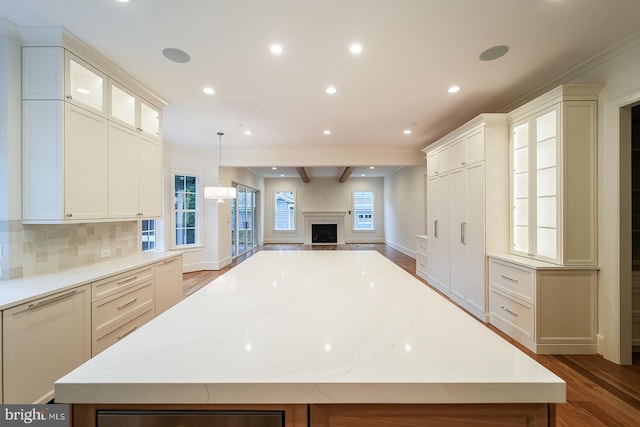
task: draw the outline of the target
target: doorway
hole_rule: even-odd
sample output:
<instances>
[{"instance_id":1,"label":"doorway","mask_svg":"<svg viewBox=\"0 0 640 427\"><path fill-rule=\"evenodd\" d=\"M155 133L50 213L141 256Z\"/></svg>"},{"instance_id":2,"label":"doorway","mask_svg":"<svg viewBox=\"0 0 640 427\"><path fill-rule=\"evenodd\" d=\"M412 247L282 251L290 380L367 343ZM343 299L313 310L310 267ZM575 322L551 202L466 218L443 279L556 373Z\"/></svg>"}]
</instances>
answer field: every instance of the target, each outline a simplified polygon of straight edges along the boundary
<instances>
[{"instance_id":1,"label":"doorway","mask_svg":"<svg viewBox=\"0 0 640 427\"><path fill-rule=\"evenodd\" d=\"M232 222L231 226L232 240L232 257L236 257L245 253L251 250L257 246L257 208L258 190L239 184L233 183L237 191L237 198L232 201Z\"/></svg>"},{"instance_id":2,"label":"doorway","mask_svg":"<svg viewBox=\"0 0 640 427\"><path fill-rule=\"evenodd\" d=\"M632 281L632 306L631 310L632 318L632 346L633 352L640 352L640 105L636 105L631 108L631 229Z\"/></svg>"}]
</instances>

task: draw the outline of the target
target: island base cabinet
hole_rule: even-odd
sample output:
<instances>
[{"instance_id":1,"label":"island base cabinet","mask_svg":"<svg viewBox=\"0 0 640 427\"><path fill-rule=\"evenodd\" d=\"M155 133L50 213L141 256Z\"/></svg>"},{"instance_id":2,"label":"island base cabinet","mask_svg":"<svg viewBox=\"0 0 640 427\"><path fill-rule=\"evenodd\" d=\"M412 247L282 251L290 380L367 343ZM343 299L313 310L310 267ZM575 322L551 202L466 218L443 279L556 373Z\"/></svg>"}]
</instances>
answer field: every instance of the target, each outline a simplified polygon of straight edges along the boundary
<instances>
[{"instance_id":1,"label":"island base cabinet","mask_svg":"<svg viewBox=\"0 0 640 427\"><path fill-rule=\"evenodd\" d=\"M310 405L310 427L383 427L394 426L413 427L436 426L440 427L468 425L479 426L555 426L555 404L549 404L537 403L535 404L421 404L373 405Z\"/></svg>"},{"instance_id":2,"label":"island base cabinet","mask_svg":"<svg viewBox=\"0 0 640 427\"><path fill-rule=\"evenodd\" d=\"M90 358L91 316L90 289L87 285L48 296L2 311L3 342L4 404L22 404L45 403L53 398L54 382L74 369Z\"/></svg>"},{"instance_id":3,"label":"island base cabinet","mask_svg":"<svg viewBox=\"0 0 640 427\"><path fill-rule=\"evenodd\" d=\"M511 404L309 404L254 404L230 405L206 404L72 404L72 427L109 427L100 422L109 413L116 414L130 412L152 415L180 411L196 412L235 411L239 412L264 411L275 411L284 414L283 427L378 427L401 426L408 427L472 425L477 426L555 426L556 413L555 404L541 403L515 403Z\"/></svg>"},{"instance_id":4,"label":"island base cabinet","mask_svg":"<svg viewBox=\"0 0 640 427\"><path fill-rule=\"evenodd\" d=\"M182 300L183 281L182 264L182 256L178 256L155 264L155 315L157 316Z\"/></svg>"},{"instance_id":5,"label":"island base cabinet","mask_svg":"<svg viewBox=\"0 0 640 427\"><path fill-rule=\"evenodd\" d=\"M116 425L119 427L157 425L173 425L175 424L163 423L151 424L150 419L164 413L176 415L182 413L196 414L206 420L206 424L197 424L209 426L242 426L246 425L257 426L268 426L273 424L248 423L244 425L240 419L216 423L215 414L237 414L268 413L281 414L284 421L278 425L285 427L308 427L307 404L274 404L266 405L262 404L248 405L186 404L177 405L172 404L75 404L72 407L72 427L108 427ZM138 416L143 415L132 423L127 423L124 417L117 418L118 415L134 414ZM211 415L210 419L206 418L207 414ZM162 418L155 418L156 422ZM117 421L114 425L113 420Z\"/></svg>"}]
</instances>

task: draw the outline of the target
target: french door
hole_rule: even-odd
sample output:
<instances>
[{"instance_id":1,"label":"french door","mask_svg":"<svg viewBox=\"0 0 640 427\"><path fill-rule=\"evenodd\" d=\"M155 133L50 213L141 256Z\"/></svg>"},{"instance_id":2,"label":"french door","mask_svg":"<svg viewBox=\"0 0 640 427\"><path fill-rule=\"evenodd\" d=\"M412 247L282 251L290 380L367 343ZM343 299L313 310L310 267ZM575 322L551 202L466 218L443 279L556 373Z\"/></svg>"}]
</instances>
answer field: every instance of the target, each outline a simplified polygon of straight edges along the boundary
<instances>
[{"instance_id":1,"label":"french door","mask_svg":"<svg viewBox=\"0 0 640 427\"><path fill-rule=\"evenodd\" d=\"M238 184L234 184L237 190L237 198L232 201L232 257L241 255L257 246L257 214L256 210L257 202L257 190Z\"/></svg>"}]
</instances>

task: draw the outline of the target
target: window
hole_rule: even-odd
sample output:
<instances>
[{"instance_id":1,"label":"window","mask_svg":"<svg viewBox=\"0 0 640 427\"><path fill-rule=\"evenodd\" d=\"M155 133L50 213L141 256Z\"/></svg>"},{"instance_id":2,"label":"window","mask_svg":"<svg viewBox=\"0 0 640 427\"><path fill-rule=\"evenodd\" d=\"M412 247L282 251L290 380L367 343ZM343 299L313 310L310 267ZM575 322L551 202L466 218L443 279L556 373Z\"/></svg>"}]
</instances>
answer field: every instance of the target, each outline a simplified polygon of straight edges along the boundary
<instances>
[{"instance_id":1,"label":"window","mask_svg":"<svg viewBox=\"0 0 640 427\"><path fill-rule=\"evenodd\" d=\"M291 191L277 191L275 194L275 230L295 230L295 192Z\"/></svg>"},{"instance_id":2,"label":"window","mask_svg":"<svg viewBox=\"0 0 640 427\"><path fill-rule=\"evenodd\" d=\"M181 246L196 245L198 233L198 201L197 203L199 185L197 176L176 174L174 176L174 190L175 232L175 246Z\"/></svg>"},{"instance_id":3,"label":"window","mask_svg":"<svg viewBox=\"0 0 640 427\"><path fill-rule=\"evenodd\" d=\"M374 230L374 191L353 191L353 230Z\"/></svg>"},{"instance_id":4,"label":"window","mask_svg":"<svg viewBox=\"0 0 640 427\"><path fill-rule=\"evenodd\" d=\"M152 219L148 220L141 220L142 230L142 251L148 251L155 250L156 246L156 220Z\"/></svg>"}]
</instances>

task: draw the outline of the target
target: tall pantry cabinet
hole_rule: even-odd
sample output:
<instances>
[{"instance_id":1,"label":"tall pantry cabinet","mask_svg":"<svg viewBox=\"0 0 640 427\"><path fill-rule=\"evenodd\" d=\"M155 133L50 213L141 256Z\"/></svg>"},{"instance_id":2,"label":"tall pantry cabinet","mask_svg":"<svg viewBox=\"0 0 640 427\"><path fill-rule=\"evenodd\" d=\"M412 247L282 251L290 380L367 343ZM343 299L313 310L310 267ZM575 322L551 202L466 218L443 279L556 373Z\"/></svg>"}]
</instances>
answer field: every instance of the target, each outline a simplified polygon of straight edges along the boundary
<instances>
[{"instance_id":1,"label":"tall pantry cabinet","mask_svg":"<svg viewBox=\"0 0 640 427\"><path fill-rule=\"evenodd\" d=\"M488 321L487 256L488 251L503 251L507 249L508 235L508 118L506 114L483 114L452 132L424 150L427 155L427 188L428 248L427 281L482 321Z\"/></svg>"}]
</instances>

